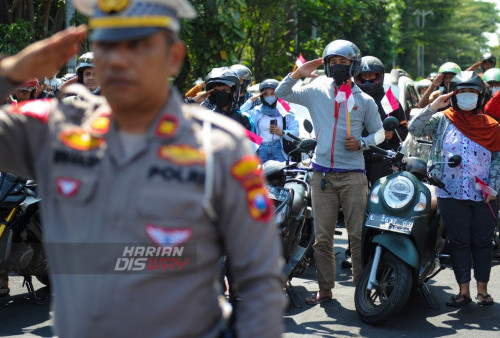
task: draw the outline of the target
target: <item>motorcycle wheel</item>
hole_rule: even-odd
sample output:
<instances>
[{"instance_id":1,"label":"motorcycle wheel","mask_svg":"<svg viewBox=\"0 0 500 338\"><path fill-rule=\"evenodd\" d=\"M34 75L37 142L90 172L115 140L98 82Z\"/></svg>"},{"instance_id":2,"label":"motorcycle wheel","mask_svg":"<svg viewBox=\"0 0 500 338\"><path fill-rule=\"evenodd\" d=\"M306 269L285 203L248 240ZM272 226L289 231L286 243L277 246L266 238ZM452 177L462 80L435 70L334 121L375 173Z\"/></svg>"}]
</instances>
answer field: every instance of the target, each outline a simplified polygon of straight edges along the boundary
<instances>
[{"instance_id":1,"label":"motorcycle wheel","mask_svg":"<svg viewBox=\"0 0 500 338\"><path fill-rule=\"evenodd\" d=\"M392 318L401 310L408 300L412 286L412 271L408 265L388 251L384 251L379 263L377 271L377 278L378 285L371 290L367 290L367 285L373 260L365 267L355 289L355 307L363 322L373 325L380 324Z\"/></svg>"},{"instance_id":2,"label":"motorcycle wheel","mask_svg":"<svg viewBox=\"0 0 500 338\"><path fill-rule=\"evenodd\" d=\"M50 286L50 280L48 275L47 274L43 274L41 275L37 275L35 276L39 282L45 285L46 286Z\"/></svg>"}]
</instances>

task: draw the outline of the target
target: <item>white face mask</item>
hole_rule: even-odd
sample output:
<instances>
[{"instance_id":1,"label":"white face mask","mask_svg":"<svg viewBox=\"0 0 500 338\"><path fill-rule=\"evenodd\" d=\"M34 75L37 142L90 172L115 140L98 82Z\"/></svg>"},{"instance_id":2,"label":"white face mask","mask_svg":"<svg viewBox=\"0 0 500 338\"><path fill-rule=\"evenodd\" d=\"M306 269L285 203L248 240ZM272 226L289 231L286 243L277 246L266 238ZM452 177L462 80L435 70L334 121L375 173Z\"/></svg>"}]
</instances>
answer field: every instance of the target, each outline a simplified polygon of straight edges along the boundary
<instances>
[{"instance_id":1,"label":"white face mask","mask_svg":"<svg viewBox=\"0 0 500 338\"><path fill-rule=\"evenodd\" d=\"M267 96L263 99L271 106L277 101L277 97L275 96Z\"/></svg>"},{"instance_id":2,"label":"white face mask","mask_svg":"<svg viewBox=\"0 0 500 338\"><path fill-rule=\"evenodd\" d=\"M456 94L456 98L458 107L463 111L471 111L475 109L477 105L478 98L478 94L477 93L467 92L462 92L464 93L460 93Z\"/></svg>"},{"instance_id":3,"label":"white face mask","mask_svg":"<svg viewBox=\"0 0 500 338\"><path fill-rule=\"evenodd\" d=\"M492 87L491 89L492 93L492 96L496 94L496 93L500 91L500 87Z\"/></svg>"}]
</instances>

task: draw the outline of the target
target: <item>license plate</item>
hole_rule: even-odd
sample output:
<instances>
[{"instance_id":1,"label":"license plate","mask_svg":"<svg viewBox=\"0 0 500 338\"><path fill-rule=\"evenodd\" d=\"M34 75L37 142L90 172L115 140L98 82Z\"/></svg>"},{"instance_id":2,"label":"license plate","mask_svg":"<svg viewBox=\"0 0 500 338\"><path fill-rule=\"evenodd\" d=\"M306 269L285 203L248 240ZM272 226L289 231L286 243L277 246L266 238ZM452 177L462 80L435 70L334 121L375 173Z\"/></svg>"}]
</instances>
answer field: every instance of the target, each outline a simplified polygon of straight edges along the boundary
<instances>
[{"instance_id":1,"label":"license plate","mask_svg":"<svg viewBox=\"0 0 500 338\"><path fill-rule=\"evenodd\" d=\"M403 218L381 214L376 214L370 213L367 218L365 224L366 226L399 233L410 234L414 223L414 221L410 219Z\"/></svg>"},{"instance_id":2,"label":"license plate","mask_svg":"<svg viewBox=\"0 0 500 338\"><path fill-rule=\"evenodd\" d=\"M282 202L286 200L290 194L290 192L286 189L272 186L268 185L267 187L268 191L268 198Z\"/></svg>"}]
</instances>

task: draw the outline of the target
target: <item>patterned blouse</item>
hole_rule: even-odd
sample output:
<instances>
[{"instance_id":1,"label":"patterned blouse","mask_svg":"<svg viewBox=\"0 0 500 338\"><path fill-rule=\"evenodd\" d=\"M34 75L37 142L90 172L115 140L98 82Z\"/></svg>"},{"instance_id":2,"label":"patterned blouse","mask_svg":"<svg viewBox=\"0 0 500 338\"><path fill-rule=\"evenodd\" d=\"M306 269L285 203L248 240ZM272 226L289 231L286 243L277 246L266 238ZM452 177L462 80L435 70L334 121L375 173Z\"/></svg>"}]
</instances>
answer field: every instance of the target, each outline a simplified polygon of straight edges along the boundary
<instances>
[{"instance_id":1,"label":"patterned blouse","mask_svg":"<svg viewBox=\"0 0 500 338\"><path fill-rule=\"evenodd\" d=\"M476 189L475 184L475 176L488 183L489 174L491 162L491 151L488 150L465 136L451 123L450 123L444 135L443 146L443 152L446 159L454 155L458 155L462 156L462 162L458 167L452 168L445 164L442 180L450 194L442 189L437 189L437 196L443 198L453 198L461 200L466 200L481 201L483 200L481 191Z\"/></svg>"}]
</instances>

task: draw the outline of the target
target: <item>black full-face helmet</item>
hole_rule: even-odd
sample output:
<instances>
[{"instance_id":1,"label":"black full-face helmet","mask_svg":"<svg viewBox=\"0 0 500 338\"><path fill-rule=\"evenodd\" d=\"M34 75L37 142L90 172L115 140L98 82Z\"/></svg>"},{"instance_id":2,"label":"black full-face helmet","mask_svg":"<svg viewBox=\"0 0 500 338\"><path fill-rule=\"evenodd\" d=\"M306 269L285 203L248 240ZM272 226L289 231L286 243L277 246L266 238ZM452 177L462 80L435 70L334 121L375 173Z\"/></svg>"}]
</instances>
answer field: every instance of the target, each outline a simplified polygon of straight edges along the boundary
<instances>
[{"instance_id":1,"label":"black full-face helmet","mask_svg":"<svg viewBox=\"0 0 500 338\"><path fill-rule=\"evenodd\" d=\"M238 76L241 79L243 79L243 83L241 86L241 91L246 91L248 86L251 84L253 75L250 69L247 67L243 65L239 64L235 64L230 67L230 69L234 71Z\"/></svg>"},{"instance_id":2,"label":"black full-face helmet","mask_svg":"<svg viewBox=\"0 0 500 338\"><path fill-rule=\"evenodd\" d=\"M76 69L76 71L78 78L78 83L82 83L83 85L83 73L86 68L93 68L95 67L94 62L94 53L92 52L87 52L79 57Z\"/></svg>"},{"instance_id":3,"label":"black full-face helmet","mask_svg":"<svg viewBox=\"0 0 500 338\"><path fill-rule=\"evenodd\" d=\"M373 95L382 91L383 91L383 84L384 80L385 68L382 62L377 58L373 56L364 56L361 60L361 64L359 74L355 78L355 82L360 88L364 92L370 95ZM362 78L362 74L371 74L376 73L376 78L372 80L365 80Z\"/></svg>"},{"instance_id":4,"label":"black full-face helmet","mask_svg":"<svg viewBox=\"0 0 500 338\"><path fill-rule=\"evenodd\" d=\"M493 54L489 53L484 53L486 54L483 54L480 60L482 64L483 70L486 71L483 66L484 62L488 62L488 61L492 63L492 67L490 68L494 68L496 65L496 58Z\"/></svg>"},{"instance_id":5,"label":"black full-face helmet","mask_svg":"<svg viewBox=\"0 0 500 338\"><path fill-rule=\"evenodd\" d=\"M478 109L482 108L484 103L485 91L485 83L475 72L471 71L461 71L450 81L449 86L449 92L455 91L466 88L475 89L478 93L478 101L474 113L478 113ZM451 98L452 105L455 110L460 110L457 103L456 95L452 95Z\"/></svg>"},{"instance_id":6,"label":"black full-face helmet","mask_svg":"<svg viewBox=\"0 0 500 338\"><path fill-rule=\"evenodd\" d=\"M207 76L205 80L205 86L207 91L211 90L214 87L218 84L222 84L227 85L231 88L231 102L233 103L238 101L240 93L240 83L238 75L234 71L227 67L221 67L217 68L213 68Z\"/></svg>"},{"instance_id":7,"label":"black full-face helmet","mask_svg":"<svg viewBox=\"0 0 500 338\"><path fill-rule=\"evenodd\" d=\"M324 59L324 63L325 73L328 77L333 77L333 75L330 71L330 67L329 62L331 57L336 56L341 56L351 60L351 65L349 71L349 75L352 77L356 77L359 73L361 61L361 55L358 47L353 43L349 41L345 40L334 40L327 45L323 52L322 58Z\"/></svg>"}]
</instances>

